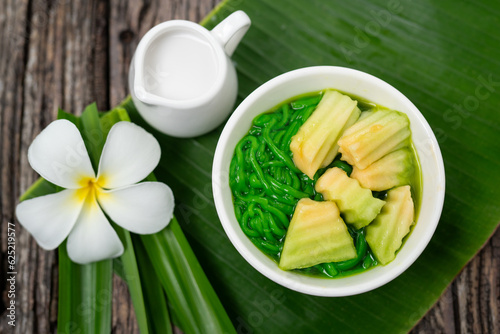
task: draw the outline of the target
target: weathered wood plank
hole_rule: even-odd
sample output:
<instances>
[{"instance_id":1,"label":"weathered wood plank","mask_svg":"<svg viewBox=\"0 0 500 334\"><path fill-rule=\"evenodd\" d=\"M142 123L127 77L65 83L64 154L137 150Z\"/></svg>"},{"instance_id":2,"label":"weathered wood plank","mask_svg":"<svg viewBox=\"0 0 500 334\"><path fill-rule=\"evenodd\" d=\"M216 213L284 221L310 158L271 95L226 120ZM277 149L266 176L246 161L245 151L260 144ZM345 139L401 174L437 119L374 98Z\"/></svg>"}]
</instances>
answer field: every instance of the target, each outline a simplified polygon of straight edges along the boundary
<instances>
[{"instance_id":1,"label":"weathered wood plank","mask_svg":"<svg viewBox=\"0 0 500 334\"><path fill-rule=\"evenodd\" d=\"M27 167L25 152L26 145L31 139L31 135L41 128L39 113L33 111L31 104L37 100L36 88L30 85L38 83L33 77L34 65L28 61L34 50L29 47L33 32L29 28L31 19L39 25L41 16L32 17L33 4L27 1L11 1L2 1L0 12L2 16L2 33L0 37L0 103L2 123L1 140L1 185L2 189L1 208L2 223L1 228L1 269L2 305L6 306L10 301L6 295L7 243L7 222L15 223L14 208L19 195L35 178L33 171ZM16 224L16 251L17 258L15 269L17 273L15 286L16 326L11 328L7 323L8 318L3 314L0 321L0 332L26 333L35 332L41 329L50 330L48 308L51 298L52 267L55 263L54 254L40 251L27 232ZM38 316L44 319L37 320Z\"/></svg>"},{"instance_id":2,"label":"weathered wood plank","mask_svg":"<svg viewBox=\"0 0 500 334\"><path fill-rule=\"evenodd\" d=\"M455 309L458 313L456 322L457 326L457 332L464 333L500 333L500 325L498 317L499 313L499 300L500 296L498 287L500 283L499 271L500 263L498 255L500 243L500 231L497 231L496 235L489 241L483 249L469 264L462 272L453 283L456 294L454 301Z\"/></svg>"},{"instance_id":3,"label":"weathered wood plank","mask_svg":"<svg viewBox=\"0 0 500 334\"><path fill-rule=\"evenodd\" d=\"M436 304L427 314L413 330L412 333L429 333L431 330L437 333L450 334L455 333L453 306L453 294L450 286L445 292L440 299Z\"/></svg>"},{"instance_id":4,"label":"weathered wood plank","mask_svg":"<svg viewBox=\"0 0 500 334\"><path fill-rule=\"evenodd\" d=\"M460 333L464 334L475 333L500 333L500 230L499 228L480 252L461 272L441 297L437 303L415 327L410 333Z\"/></svg>"},{"instance_id":5,"label":"weathered wood plank","mask_svg":"<svg viewBox=\"0 0 500 334\"><path fill-rule=\"evenodd\" d=\"M71 112L79 113L85 105L96 99L101 108L108 108L107 43L107 14L105 2L76 3L65 0L48 1L42 0L26 1L6 1L1 3L0 17L2 29L0 49L2 53L0 59L0 103L2 110L2 167L1 178L2 188L1 213L2 217L1 244L2 284L6 282L5 274L6 262L5 253L7 248L5 234L7 221L14 222L14 211L17 199L37 177L27 162L26 151L34 137L50 122L56 117L58 107L63 107ZM54 333L57 317L57 253L42 251L25 230L16 226L17 263L16 298L16 327L7 326L5 315L0 319L0 332L27 333ZM2 305L8 302L7 296L2 293Z\"/></svg>"}]
</instances>

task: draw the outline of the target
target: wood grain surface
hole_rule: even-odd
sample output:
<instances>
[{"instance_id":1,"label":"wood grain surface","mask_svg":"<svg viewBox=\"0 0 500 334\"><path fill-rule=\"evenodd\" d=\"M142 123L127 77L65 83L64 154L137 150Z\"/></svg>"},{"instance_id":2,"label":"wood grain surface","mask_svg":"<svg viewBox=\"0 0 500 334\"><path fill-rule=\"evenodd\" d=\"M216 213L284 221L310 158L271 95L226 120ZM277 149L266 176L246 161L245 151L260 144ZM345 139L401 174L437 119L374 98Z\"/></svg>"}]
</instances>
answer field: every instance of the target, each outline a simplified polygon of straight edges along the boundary
<instances>
[{"instance_id":1,"label":"wood grain surface","mask_svg":"<svg viewBox=\"0 0 500 334\"><path fill-rule=\"evenodd\" d=\"M20 196L37 177L27 162L27 148L35 136L56 117L58 107L78 114L88 104L95 101L101 111L119 103L128 93L127 82L128 66L139 39L154 25L169 19L184 19L198 22L220 1L216 0L151 0L147 1L105 0L82 1L60 0L0 0L0 129L1 189L0 212L1 216L0 235L0 333L55 333L57 317L57 253L42 251L30 236L15 220L14 210ZM447 289L437 303L415 327L411 333L500 333L500 231L494 235ZM139 333L126 285L116 276L114 280L112 333ZM16 224L16 324L15 328L8 326L6 314L9 300L7 296L7 228L9 222Z\"/></svg>"}]
</instances>

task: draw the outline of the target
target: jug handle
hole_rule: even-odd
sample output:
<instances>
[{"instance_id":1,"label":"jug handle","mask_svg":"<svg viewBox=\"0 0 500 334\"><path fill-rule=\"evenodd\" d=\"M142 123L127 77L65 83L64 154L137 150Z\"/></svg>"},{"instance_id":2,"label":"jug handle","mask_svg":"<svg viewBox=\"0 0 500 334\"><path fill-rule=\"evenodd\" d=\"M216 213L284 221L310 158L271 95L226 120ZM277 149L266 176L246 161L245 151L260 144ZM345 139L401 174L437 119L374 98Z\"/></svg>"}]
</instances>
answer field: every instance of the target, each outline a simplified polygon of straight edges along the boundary
<instances>
[{"instance_id":1,"label":"jug handle","mask_svg":"<svg viewBox=\"0 0 500 334\"><path fill-rule=\"evenodd\" d=\"M211 33L223 47L227 55L231 56L235 50L237 46L249 28L251 23L250 19L246 13L240 10L238 10L230 15L211 30Z\"/></svg>"}]
</instances>

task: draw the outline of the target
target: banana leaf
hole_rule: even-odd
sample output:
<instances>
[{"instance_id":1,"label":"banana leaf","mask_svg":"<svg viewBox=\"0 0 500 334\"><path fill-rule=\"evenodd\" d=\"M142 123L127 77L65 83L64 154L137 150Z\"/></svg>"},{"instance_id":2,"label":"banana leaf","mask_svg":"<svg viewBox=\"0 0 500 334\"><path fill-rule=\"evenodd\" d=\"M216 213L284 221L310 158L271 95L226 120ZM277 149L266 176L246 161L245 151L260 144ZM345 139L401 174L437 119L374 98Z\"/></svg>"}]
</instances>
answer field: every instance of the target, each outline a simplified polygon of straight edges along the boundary
<instances>
[{"instance_id":1,"label":"banana leaf","mask_svg":"<svg viewBox=\"0 0 500 334\"><path fill-rule=\"evenodd\" d=\"M494 172L500 166L500 142L497 138L500 128L500 60L500 38L496 32L500 31L500 1L459 2L454 1L360 0L347 1L301 0L228 0L217 7L202 23L210 29L235 10L243 10L252 18L252 26L233 56L239 79L239 101L264 82L286 71L313 65L334 65L350 67L370 73L392 84L416 104L428 121L438 137L445 163L447 188L444 210L436 233L421 257L401 276L383 287L361 295L341 298L319 298L298 293L279 286L255 271L238 253L224 234L215 210L211 190L211 169L214 150L222 127L204 136L192 139L176 139L152 131L162 146L162 159L156 173L157 178L171 186L178 202L176 215L196 255L238 331L244 333L304 333L345 332L394 333L407 332L423 316L461 269L477 252L497 227L500 216L500 174ZM135 110L131 100L126 100L123 104L135 122L147 127Z\"/></svg>"}]
</instances>

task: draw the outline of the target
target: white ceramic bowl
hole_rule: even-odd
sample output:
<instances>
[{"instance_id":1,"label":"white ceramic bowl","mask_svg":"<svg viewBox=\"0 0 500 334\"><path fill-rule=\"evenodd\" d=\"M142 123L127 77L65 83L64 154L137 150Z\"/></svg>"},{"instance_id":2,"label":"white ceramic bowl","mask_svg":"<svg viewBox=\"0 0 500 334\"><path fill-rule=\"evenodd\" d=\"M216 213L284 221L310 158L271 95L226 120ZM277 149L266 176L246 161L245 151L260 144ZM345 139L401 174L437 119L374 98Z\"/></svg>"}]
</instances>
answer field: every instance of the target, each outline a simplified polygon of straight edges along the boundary
<instances>
[{"instance_id":1,"label":"white ceramic bowl","mask_svg":"<svg viewBox=\"0 0 500 334\"><path fill-rule=\"evenodd\" d=\"M233 113L222 132L215 153L213 168L213 191L216 208L225 232L237 250L255 269L275 282L293 290L308 294L322 296L345 296L359 294L379 287L389 282L405 271L421 254L433 235L441 215L445 191L445 177L443 161L437 141L429 125L414 104L399 91L384 81L366 73L348 68L328 66L320 66L299 69L282 74L259 87L246 98ZM412 138L421 162L423 183L421 207L417 222L402 248L392 262L385 266L380 265L363 273L348 277L336 279L327 279L311 277L279 269L276 263L259 250L242 231L235 217L231 192L228 181L229 177L229 166L237 143L249 131L253 118L288 99L301 94L322 90L328 88L332 88L361 97L386 107L406 113L411 123Z\"/></svg>"}]
</instances>

